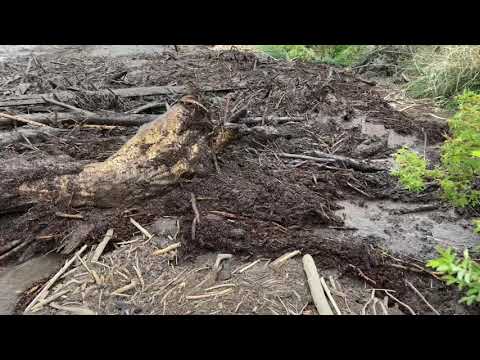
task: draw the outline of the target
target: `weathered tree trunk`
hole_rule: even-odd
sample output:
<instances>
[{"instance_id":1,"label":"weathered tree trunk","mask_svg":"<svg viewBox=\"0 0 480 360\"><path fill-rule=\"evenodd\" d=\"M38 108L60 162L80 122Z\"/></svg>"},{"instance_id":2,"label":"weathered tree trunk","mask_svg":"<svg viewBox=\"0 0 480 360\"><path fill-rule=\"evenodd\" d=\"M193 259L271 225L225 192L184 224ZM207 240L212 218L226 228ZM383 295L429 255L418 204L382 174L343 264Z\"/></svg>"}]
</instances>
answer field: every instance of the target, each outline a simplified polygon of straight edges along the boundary
<instances>
[{"instance_id":1,"label":"weathered tree trunk","mask_svg":"<svg viewBox=\"0 0 480 360\"><path fill-rule=\"evenodd\" d=\"M53 181L43 180L21 184L17 190L20 198L32 200L67 200L71 206L80 206L87 205L99 207L112 207L151 195L177 182L182 178L193 174L208 156L208 136L212 129L207 119L207 112L191 97L185 97L166 113L155 120L141 127L135 136L128 141L118 152L105 161L88 165L77 175L67 175L56 177Z\"/></svg>"}]
</instances>

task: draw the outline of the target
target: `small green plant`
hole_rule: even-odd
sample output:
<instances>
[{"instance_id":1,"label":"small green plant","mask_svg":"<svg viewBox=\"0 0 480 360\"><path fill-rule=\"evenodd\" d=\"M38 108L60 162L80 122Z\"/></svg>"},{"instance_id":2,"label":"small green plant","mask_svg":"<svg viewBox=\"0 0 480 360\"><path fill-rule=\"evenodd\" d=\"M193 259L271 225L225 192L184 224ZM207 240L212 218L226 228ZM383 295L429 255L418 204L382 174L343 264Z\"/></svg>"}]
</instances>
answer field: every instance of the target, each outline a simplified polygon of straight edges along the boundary
<instances>
[{"instance_id":1,"label":"small green plant","mask_svg":"<svg viewBox=\"0 0 480 360\"><path fill-rule=\"evenodd\" d=\"M449 127L451 131L451 136L442 146L441 164L433 170L427 170L427 163L412 151L405 148L401 149L396 153L395 158L397 169L392 172L409 191L420 191L424 189L424 182L426 178L432 178L440 184L444 198L445 198L457 207L476 206L480 204L480 191L474 188L474 182L480 175L480 95L470 92L466 92L457 98L459 110L449 121Z\"/></svg>"},{"instance_id":2,"label":"small green plant","mask_svg":"<svg viewBox=\"0 0 480 360\"><path fill-rule=\"evenodd\" d=\"M474 232L478 234L480 234L480 219L477 219L473 221L474 228Z\"/></svg>"},{"instance_id":3,"label":"small green plant","mask_svg":"<svg viewBox=\"0 0 480 360\"><path fill-rule=\"evenodd\" d=\"M445 249L439 247L438 251L441 257L428 261L427 266L443 274L442 279L446 281L447 285L455 285L461 290L466 290L466 294L460 301L469 305L480 302L480 265L471 258L468 250L464 250L463 258L459 258L451 248Z\"/></svg>"},{"instance_id":4,"label":"small green plant","mask_svg":"<svg viewBox=\"0 0 480 360\"><path fill-rule=\"evenodd\" d=\"M425 179L427 171L427 162L416 153L406 148L402 148L396 153L394 158L397 168L391 173L395 176L398 176L401 183L407 190L417 192L424 190L425 186Z\"/></svg>"}]
</instances>

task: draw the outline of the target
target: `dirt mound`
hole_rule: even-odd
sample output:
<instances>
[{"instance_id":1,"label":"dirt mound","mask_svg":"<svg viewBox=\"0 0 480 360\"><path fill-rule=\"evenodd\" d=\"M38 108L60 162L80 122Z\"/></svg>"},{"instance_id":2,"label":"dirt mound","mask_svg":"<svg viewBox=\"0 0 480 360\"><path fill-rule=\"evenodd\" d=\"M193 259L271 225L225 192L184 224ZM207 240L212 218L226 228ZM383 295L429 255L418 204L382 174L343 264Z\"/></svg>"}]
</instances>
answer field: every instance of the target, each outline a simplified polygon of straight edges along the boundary
<instances>
[{"instance_id":1,"label":"dirt mound","mask_svg":"<svg viewBox=\"0 0 480 360\"><path fill-rule=\"evenodd\" d=\"M27 94L75 88L76 97L71 105L87 110L101 112L127 112L153 101L165 103L167 108L180 100L181 94L148 96L124 99L114 95L99 97L85 95L87 90L133 86L186 86L207 111L212 127L229 138L229 145L209 154L201 171L139 201L126 202L110 209L88 207L74 208L67 202L30 204L5 220L1 218L0 261L11 261L58 248L70 254L83 244L94 245L100 241L107 229L114 228L115 242L130 241L132 234L131 218L147 226L160 216L175 216L180 218L179 242L183 243L179 255L182 266L198 255L218 251L248 256L259 255L271 258L296 249L312 254L321 270L336 269L345 275L370 279L370 285L394 290L420 312L430 311L405 285L404 277L413 275L420 290L431 295L430 280L435 278L423 268L422 262L405 258L404 254L394 257L403 263L390 259L378 250L378 238L356 236L356 229L347 227L338 212L340 200L400 200L412 203L427 203L438 199L437 189L432 186L420 195L405 192L389 174L390 154L403 143L390 141L393 135L406 135L422 146L426 133L431 146L441 140L437 127L418 123L401 112L396 111L379 95L371 84L350 74L327 65L277 61L234 50L218 52L205 50L193 53L169 52L132 58L90 58L86 59L37 57L41 66L31 69L27 77L23 76L28 60L20 60L0 74L30 82ZM25 166L25 175L48 178L63 172L78 173L84 165L110 158L136 130L128 127L86 127L81 123L60 125L69 130L37 141L15 143L0 150L1 157L32 157L40 164L57 164L51 169L47 166ZM444 296L453 300L444 306L444 297L431 300L446 313L456 312L455 303L458 294L442 289ZM50 104L14 108L22 112L58 110ZM22 251L11 252L10 244L20 237L29 243ZM192 206L192 193L196 200L200 220L192 233L195 212ZM5 96L17 90L19 83L13 81L5 85ZM25 181L24 177L9 178L11 171L3 176L13 185ZM372 135L367 131L369 125L380 126L386 130ZM81 214L82 219L60 217L59 213ZM159 107L152 107L147 112L160 113Z\"/></svg>"}]
</instances>

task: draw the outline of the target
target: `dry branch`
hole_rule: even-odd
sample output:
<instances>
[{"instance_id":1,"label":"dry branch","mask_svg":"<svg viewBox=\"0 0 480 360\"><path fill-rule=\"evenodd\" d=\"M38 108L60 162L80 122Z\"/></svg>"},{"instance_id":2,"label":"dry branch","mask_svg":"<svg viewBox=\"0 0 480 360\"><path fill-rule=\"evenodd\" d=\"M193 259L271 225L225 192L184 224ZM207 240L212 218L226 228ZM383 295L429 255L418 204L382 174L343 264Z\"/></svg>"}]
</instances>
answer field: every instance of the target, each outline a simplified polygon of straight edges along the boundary
<instances>
[{"instance_id":1,"label":"dry branch","mask_svg":"<svg viewBox=\"0 0 480 360\"><path fill-rule=\"evenodd\" d=\"M308 254L303 256L303 260L304 270L306 274L311 294L319 315L333 315L332 311L325 296L318 272L314 261L310 254Z\"/></svg>"},{"instance_id":2,"label":"dry branch","mask_svg":"<svg viewBox=\"0 0 480 360\"><path fill-rule=\"evenodd\" d=\"M140 126L157 119L161 115L141 114L104 113L88 115L77 112L56 112L54 113L45 113L23 114L22 119L34 122L40 124L50 124L67 123L71 122L76 123L80 122L85 124L100 125L125 126L126 127L133 126ZM10 118L8 119L0 119L0 125L12 125L14 121Z\"/></svg>"},{"instance_id":3,"label":"dry branch","mask_svg":"<svg viewBox=\"0 0 480 360\"><path fill-rule=\"evenodd\" d=\"M153 87L139 87L116 89L104 89L96 91L82 91L82 94L89 96L106 96L115 95L119 97L124 98L159 95L169 95L173 94L182 95L190 92L188 88L184 86L155 86ZM54 94L50 93L46 94L24 95L23 96L9 97L0 100L0 107L7 107L31 105L45 104L46 100L44 98L52 99L54 95L62 102L67 102L75 98L75 92L67 91L62 91ZM199 90L202 92L217 92L234 91L242 88L218 88L204 87Z\"/></svg>"},{"instance_id":4,"label":"dry branch","mask_svg":"<svg viewBox=\"0 0 480 360\"><path fill-rule=\"evenodd\" d=\"M70 260L66 262L64 266L51 278L43 288L25 309L24 313L26 313L41 299L45 296L47 292L55 283L60 277L63 273L65 273L68 269L79 256L87 249L87 245L84 245Z\"/></svg>"},{"instance_id":5,"label":"dry branch","mask_svg":"<svg viewBox=\"0 0 480 360\"><path fill-rule=\"evenodd\" d=\"M108 243L111 239L113 235L113 229L109 229L106 234L104 238L97 247L91 259L90 258L90 262L97 262L99 259Z\"/></svg>"}]
</instances>

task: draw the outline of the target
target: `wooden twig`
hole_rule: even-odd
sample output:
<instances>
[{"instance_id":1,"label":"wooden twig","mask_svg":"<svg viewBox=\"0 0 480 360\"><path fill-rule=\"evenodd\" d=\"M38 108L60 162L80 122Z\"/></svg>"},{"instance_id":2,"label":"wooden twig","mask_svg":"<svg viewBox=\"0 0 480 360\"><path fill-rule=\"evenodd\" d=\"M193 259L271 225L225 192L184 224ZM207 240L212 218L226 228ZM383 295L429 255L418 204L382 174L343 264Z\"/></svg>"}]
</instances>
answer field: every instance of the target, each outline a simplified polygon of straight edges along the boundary
<instances>
[{"instance_id":1,"label":"wooden twig","mask_svg":"<svg viewBox=\"0 0 480 360\"><path fill-rule=\"evenodd\" d=\"M318 272L315 264L313 258L308 254L303 256L303 264L312 297L317 309L319 315L334 315L329 305L325 296Z\"/></svg>"},{"instance_id":2,"label":"wooden twig","mask_svg":"<svg viewBox=\"0 0 480 360\"><path fill-rule=\"evenodd\" d=\"M69 312L75 315L97 315L95 312L87 308L81 307L72 307L62 306L55 303L51 303L50 306L58 310L65 311Z\"/></svg>"},{"instance_id":3,"label":"wooden twig","mask_svg":"<svg viewBox=\"0 0 480 360\"><path fill-rule=\"evenodd\" d=\"M70 260L66 262L64 266L51 278L43 288L25 309L24 313L28 312L37 302L45 296L47 292L55 283L60 277L73 263L76 259L78 257L87 249L87 245L84 245Z\"/></svg>"},{"instance_id":4,"label":"wooden twig","mask_svg":"<svg viewBox=\"0 0 480 360\"><path fill-rule=\"evenodd\" d=\"M410 281L406 280L405 279L405 283L419 296L422 300L436 315L440 315L440 314L426 299L420 292Z\"/></svg>"},{"instance_id":5,"label":"wooden twig","mask_svg":"<svg viewBox=\"0 0 480 360\"><path fill-rule=\"evenodd\" d=\"M69 109L75 112L83 114L87 116L95 116L96 114L92 112L78 108L74 106L55 100L52 98L43 97L43 100L46 102L56 105Z\"/></svg>"},{"instance_id":6,"label":"wooden twig","mask_svg":"<svg viewBox=\"0 0 480 360\"><path fill-rule=\"evenodd\" d=\"M65 289L67 290L60 291L45 299L38 302L31 310L31 312L35 312L39 311L42 307L52 302L62 296L71 291L70 289Z\"/></svg>"},{"instance_id":7,"label":"wooden twig","mask_svg":"<svg viewBox=\"0 0 480 360\"><path fill-rule=\"evenodd\" d=\"M138 283L137 282L135 279L132 279L130 283L124 286L119 288L111 293L111 295L119 295L136 287Z\"/></svg>"},{"instance_id":8,"label":"wooden twig","mask_svg":"<svg viewBox=\"0 0 480 360\"><path fill-rule=\"evenodd\" d=\"M79 219L81 220L85 218L80 214L70 214L58 212L57 212L54 214L58 217L66 218L71 219Z\"/></svg>"},{"instance_id":9,"label":"wooden twig","mask_svg":"<svg viewBox=\"0 0 480 360\"><path fill-rule=\"evenodd\" d=\"M97 262L101 256L108 243L111 239L113 235L113 229L109 229L103 239L96 248L94 253L91 259L90 258L90 262Z\"/></svg>"},{"instance_id":10,"label":"wooden twig","mask_svg":"<svg viewBox=\"0 0 480 360\"><path fill-rule=\"evenodd\" d=\"M192 241L194 241L196 236L196 227L199 222L200 224L200 216L197 205L195 196L192 192L191 195L191 202L193 211L195 215L193 221L192 219L191 234Z\"/></svg>"},{"instance_id":11,"label":"wooden twig","mask_svg":"<svg viewBox=\"0 0 480 360\"><path fill-rule=\"evenodd\" d=\"M130 218L130 222L148 238L146 239L150 239L154 236L148 232L148 231L132 218Z\"/></svg>"},{"instance_id":12,"label":"wooden twig","mask_svg":"<svg viewBox=\"0 0 480 360\"><path fill-rule=\"evenodd\" d=\"M27 124L41 127L48 127L47 125L31 120L23 118L24 117L10 115L2 112L1 114L0 112L0 117L3 117L8 119L13 120L20 122L27 123Z\"/></svg>"},{"instance_id":13,"label":"wooden twig","mask_svg":"<svg viewBox=\"0 0 480 360\"><path fill-rule=\"evenodd\" d=\"M216 260L212 269L214 272L218 271L220 267L220 264L223 260L230 259L234 256L231 254L218 254Z\"/></svg>"},{"instance_id":14,"label":"wooden twig","mask_svg":"<svg viewBox=\"0 0 480 360\"><path fill-rule=\"evenodd\" d=\"M383 290L387 295L399 304L406 308L412 315L416 315L416 314L412 308L406 304L402 302L391 294L390 293L388 290Z\"/></svg>"},{"instance_id":15,"label":"wooden twig","mask_svg":"<svg viewBox=\"0 0 480 360\"><path fill-rule=\"evenodd\" d=\"M337 305L337 304L334 299L330 292L330 290L327 285L323 277L322 278L321 276L320 281L327 296L335 310L337 314L338 315L342 315L340 310Z\"/></svg>"},{"instance_id":16,"label":"wooden twig","mask_svg":"<svg viewBox=\"0 0 480 360\"><path fill-rule=\"evenodd\" d=\"M374 300L375 296L375 289L372 289L371 295L368 301L367 302L363 307L361 311L361 314L364 315L366 314L366 310L369 304Z\"/></svg>"},{"instance_id":17,"label":"wooden twig","mask_svg":"<svg viewBox=\"0 0 480 360\"><path fill-rule=\"evenodd\" d=\"M291 252L290 252L283 255L272 262L270 264L271 267L276 268L278 269L280 266L288 260L302 253L300 252L302 251L296 250Z\"/></svg>"},{"instance_id":18,"label":"wooden twig","mask_svg":"<svg viewBox=\"0 0 480 360\"><path fill-rule=\"evenodd\" d=\"M185 299L188 300L196 300L213 297L225 295L233 291L232 287L227 289L223 290L218 292L208 293L200 295L196 295L186 296Z\"/></svg>"},{"instance_id":19,"label":"wooden twig","mask_svg":"<svg viewBox=\"0 0 480 360\"><path fill-rule=\"evenodd\" d=\"M362 271L362 270L352 264L349 264L349 266L356 270L359 276L360 276L367 281L373 284L374 285L376 285L376 282L365 275Z\"/></svg>"},{"instance_id":20,"label":"wooden twig","mask_svg":"<svg viewBox=\"0 0 480 360\"><path fill-rule=\"evenodd\" d=\"M152 253L152 255L157 256L165 254L180 247L182 243L178 242L173 244L172 244L162 249L157 250Z\"/></svg>"},{"instance_id":21,"label":"wooden twig","mask_svg":"<svg viewBox=\"0 0 480 360\"><path fill-rule=\"evenodd\" d=\"M154 108L162 107L166 108L166 106L165 102L161 101L154 101L141 106L130 110L125 113L128 114L138 114L142 112L143 111Z\"/></svg>"},{"instance_id":22,"label":"wooden twig","mask_svg":"<svg viewBox=\"0 0 480 360\"><path fill-rule=\"evenodd\" d=\"M198 209L195 195L192 192L191 194L191 201L193 212L194 210L195 218L197 219L197 223L200 223L200 214Z\"/></svg>"},{"instance_id":23,"label":"wooden twig","mask_svg":"<svg viewBox=\"0 0 480 360\"><path fill-rule=\"evenodd\" d=\"M112 113L105 113L95 114L88 116L82 113L74 112L57 112L53 113L44 113L22 114L22 119L46 125L51 124L62 123L79 122L92 125L114 126L137 127L157 119L161 115L155 114L134 114ZM10 119L0 119L0 125L11 125L14 120Z\"/></svg>"},{"instance_id":24,"label":"wooden twig","mask_svg":"<svg viewBox=\"0 0 480 360\"><path fill-rule=\"evenodd\" d=\"M232 272L232 274L238 273L242 273L246 271L261 261L263 259L258 259L247 265L237 269Z\"/></svg>"}]
</instances>

